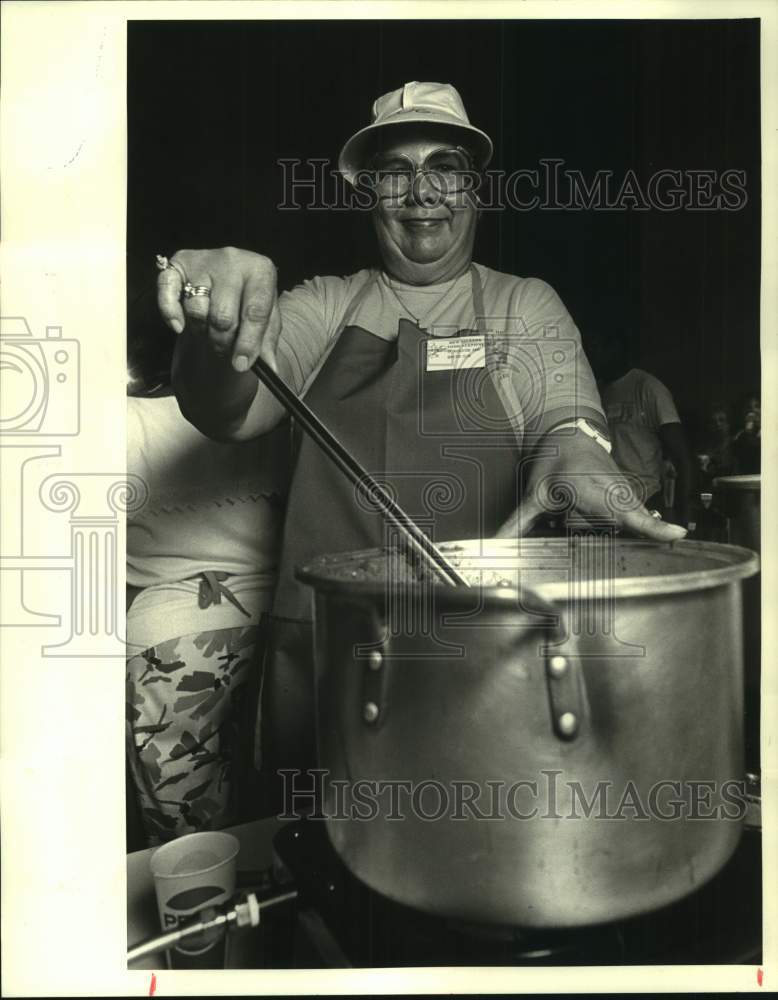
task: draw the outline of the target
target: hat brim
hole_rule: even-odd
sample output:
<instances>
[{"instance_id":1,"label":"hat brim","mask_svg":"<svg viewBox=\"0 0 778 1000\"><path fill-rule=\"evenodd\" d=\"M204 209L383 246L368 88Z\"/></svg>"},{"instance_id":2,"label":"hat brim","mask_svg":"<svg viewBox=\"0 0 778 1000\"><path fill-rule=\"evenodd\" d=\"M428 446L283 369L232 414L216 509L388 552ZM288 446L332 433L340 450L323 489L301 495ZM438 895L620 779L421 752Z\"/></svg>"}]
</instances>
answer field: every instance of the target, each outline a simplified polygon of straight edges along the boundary
<instances>
[{"instance_id":1,"label":"hat brim","mask_svg":"<svg viewBox=\"0 0 778 1000\"><path fill-rule=\"evenodd\" d=\"M484 169L490 161L493 153L493 143L486 133L472 125L466 125L445 115L430 113L405 112L395 115L391 119L367 126L356 133L348 140L341 151L338 161L338 169L349 182L353 184L355 176L365 166L363 159L365 148L375 132L393 126L413 124L426 124L440 126L461 133L464 145L473 151L478 169Z\"/></svg>"}]
</instances>

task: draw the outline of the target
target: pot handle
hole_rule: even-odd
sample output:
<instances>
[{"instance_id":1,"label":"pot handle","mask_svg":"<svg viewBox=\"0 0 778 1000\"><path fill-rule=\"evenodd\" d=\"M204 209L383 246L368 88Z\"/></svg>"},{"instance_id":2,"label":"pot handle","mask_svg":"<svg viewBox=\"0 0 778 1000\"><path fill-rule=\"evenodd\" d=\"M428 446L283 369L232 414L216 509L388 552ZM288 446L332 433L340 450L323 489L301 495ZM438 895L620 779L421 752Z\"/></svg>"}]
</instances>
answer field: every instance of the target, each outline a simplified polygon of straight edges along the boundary
<instances>
[{"instance_id":1,"label":"pot handle","mask_svg":"<svg viewBox=\"0 0 778 1000\"><path fill-rule=\"evenodd\" d=\"M587 694L582 669L578 658L547 650L545 668L547 690L553 731L559 739L569 742L575 740L589 716L589 708Z\"/></svg>"},{"instance_id":2,"label":"pot handle","mask_svg":"<svg viewBox=\"0 0 778 1000\"><path fill-rule=\"evenodd\" d=\"M523 614L527 614L539 624L539 619L545 618L543 625L547 630L548 640L542 647L546 687L552 730L558 738L566 742L575 740L590 717L590 711L585 682L580 660L576 655L572 636L568 636L559 609L529 588L522 587L520 601Z\"/></svg>"},{"instance_id":3,"label":"pot handle","mask_svg":"<svg viewBox=\"0 0 778 1000\"><path fill-rule=\"evenodd\" d=\"M385 688L387 680L386 676L387 672L384 660L387 627L386 622L373 605L365 602L361 607L366 623L369 640L356 646L354 651L356 659L362 661L362 671L361 708L362 722L370 728L379 728L385 722L386 706Z\"/></svg>"},{"instance_id":4,"label":"pot handle","mask_svg":"<svg viewBox=\"0 0 778 1000\"><path fill-rule=\"evenodd\" d=\"M577 738L590 714L583 672L578 658L567 653L556 652L557 646L546 644L543 651L545 662L545 676L552 728L558 739L569 742ZM359 647L360 658L364 663L362 677L362 722L372 728L378 728L385 720L386 710L384 648L386 623L373 606L366 603L364 610L371 641ZM557 609L532 593L532 616L536 621L539 614L556 623L552 634L559 639L564 639L564 630Z\"/></svg>"}]
</instances>

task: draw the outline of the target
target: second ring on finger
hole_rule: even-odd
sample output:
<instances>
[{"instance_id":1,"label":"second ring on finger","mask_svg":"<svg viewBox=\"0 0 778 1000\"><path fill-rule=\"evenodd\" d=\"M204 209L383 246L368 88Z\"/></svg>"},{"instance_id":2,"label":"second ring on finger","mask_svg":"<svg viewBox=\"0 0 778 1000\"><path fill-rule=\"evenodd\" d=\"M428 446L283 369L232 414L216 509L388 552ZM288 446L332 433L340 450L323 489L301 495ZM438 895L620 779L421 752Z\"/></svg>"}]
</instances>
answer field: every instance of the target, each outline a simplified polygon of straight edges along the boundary
<instances>
[{"instance_id":1,"label":"second ring on finger","mask_svg":"<svg viewBox=\"0 0 778 1000\"><path fill-rule=\"evenodd\" d=\"M206 285L194 285L188 282L184 284L182 291L182 298L187 299L198 297L210 297L211 291L210 287Z\"/></svg>"},{"instance_id":2,"label":"second ring on finger","mask_svg":"<svg viewBox=\"0 0 778 1000\"><path fill-rule=\"evenodd\" d=\"M211 288L203 279L198 282L189 280L183 285L180 296L182 307L188 318L201 322L206 322L209 315Z\"/></svg>"}]
</instances>

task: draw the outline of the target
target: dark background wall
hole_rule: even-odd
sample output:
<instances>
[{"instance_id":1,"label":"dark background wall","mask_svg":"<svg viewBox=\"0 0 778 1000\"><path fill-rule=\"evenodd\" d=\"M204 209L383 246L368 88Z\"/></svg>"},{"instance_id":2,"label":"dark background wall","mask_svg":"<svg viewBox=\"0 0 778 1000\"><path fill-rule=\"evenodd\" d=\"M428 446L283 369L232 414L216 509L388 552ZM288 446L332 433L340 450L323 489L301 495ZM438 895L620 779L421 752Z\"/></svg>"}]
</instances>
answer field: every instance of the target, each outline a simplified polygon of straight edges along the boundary
<instances>
[{"instance_id":1,"label":"dark background wall","mask_svg":"<svg viewBox=\"0 0 778 1000\"><path fill-rule=\"evenodd\" d=\"M233 245L264 252L277 263L282 289L317 273L347 273L371 261L375 249L365 213L304 210L283 213L284 176L277 159L322 157L334 161L345 138L366 123L373 98L412 79L451 81L462 95L472 121L491 134L497 150L492 169L537 169L541 158L555 158L591 179L598 170L611 170L618 182L630 168L643 183L657 170L745 170L747 201L738 211L581 210L547 209L485 213L474 256L482 263L515 274L540 276L557 288L590 346L599 338L624 337L636 347L639 363L669 385L681 410L699 414L759 384L760 181L759 21L517 21L129 22L129 83L128 280L130 341L162 335L151 302L154 254L184 247Z\"/></svg>"}]
</instances>

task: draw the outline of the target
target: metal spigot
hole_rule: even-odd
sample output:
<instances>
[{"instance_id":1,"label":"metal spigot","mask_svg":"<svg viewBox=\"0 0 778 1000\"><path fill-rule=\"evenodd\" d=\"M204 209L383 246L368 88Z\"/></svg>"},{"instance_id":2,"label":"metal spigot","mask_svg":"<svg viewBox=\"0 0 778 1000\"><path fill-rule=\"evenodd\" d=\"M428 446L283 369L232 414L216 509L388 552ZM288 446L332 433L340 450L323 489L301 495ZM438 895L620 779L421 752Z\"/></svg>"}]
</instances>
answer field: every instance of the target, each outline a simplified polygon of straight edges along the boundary
<instances>
[{"instance_id":1,"label":"metal spigot","mask_svg":"<svg viewBox=\"0 0 778 1000\"><path fill-rule=\"evenodd\" d=\"M129 950L127 956L128 963L132 963L150 954L169 949L190 937L214 930L225 932L233 928L256 927L260 924L262 910L297 898L297 890L292 890L260 901L254 893L245 893L221 907L209 907L204 909L190 921L173 930L157 935L140 943Z\"/></svg>"}]
</instances>

